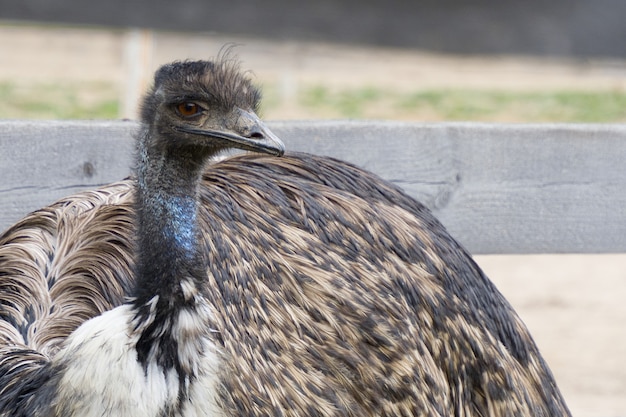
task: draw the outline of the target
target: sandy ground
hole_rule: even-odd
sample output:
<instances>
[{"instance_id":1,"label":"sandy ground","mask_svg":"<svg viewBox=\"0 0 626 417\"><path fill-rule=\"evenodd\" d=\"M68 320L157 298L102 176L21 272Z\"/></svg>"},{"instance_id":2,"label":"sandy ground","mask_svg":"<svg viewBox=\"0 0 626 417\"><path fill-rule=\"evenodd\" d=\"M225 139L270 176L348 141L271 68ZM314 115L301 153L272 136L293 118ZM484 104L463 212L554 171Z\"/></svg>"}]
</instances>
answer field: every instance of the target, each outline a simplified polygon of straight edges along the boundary
<instances>
[{"instance_id":1,"label":"sandy ground","mask_svg":"<svg viewBox=\"0 0 626 417\"><path fill-rule=\"evenodd\" d=\"M136 102L156 65L173 59L204 58L216 55L222 45L230 41L241 44L236 50L246 68L252 68L258 80L279 83L286 104L268 117L272 119L307 118L291 111L289 100L303 83L324 81L329 85L377 85L392 88L463 87L541 90L545 88L622 89L626 88L626 63L621 61L595 61L549 60L526 57L457 57L414 51L289 42L277 42L210 35L196 35L126 30L107 31L0 24L0 81L24 82L66 80L107 81L119 86L125 116L134 117ZM609 417L626 416L626 334L626 254L601 255L477 256L477 261L516 308L529 327L553 371L574 415L581 417Z\"/></svg>"}]
</instances>

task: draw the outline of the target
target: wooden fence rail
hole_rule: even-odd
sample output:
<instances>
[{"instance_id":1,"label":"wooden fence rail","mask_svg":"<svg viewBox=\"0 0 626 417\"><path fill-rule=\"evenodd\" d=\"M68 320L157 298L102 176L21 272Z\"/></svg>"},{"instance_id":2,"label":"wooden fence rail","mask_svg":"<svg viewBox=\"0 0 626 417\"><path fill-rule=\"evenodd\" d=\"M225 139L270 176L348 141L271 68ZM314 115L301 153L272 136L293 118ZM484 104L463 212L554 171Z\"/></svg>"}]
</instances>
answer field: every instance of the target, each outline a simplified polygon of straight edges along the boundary
<instances>
[{"instance_id":1,"label":"wooden fence rail","mask_svg":"<svg viewBox=\"0 0 626 417\"><path fill-rule=\"evenodd\" d=\"M595 253L626 252L626 125L504 125L465 123L439 123L435 124L380 122L312 121L308 122L271 122L270 126L284 141L288 149L336 157L355 163L395 183L431 208L453 234L473 253ZM66 195L120 179L129 175L133 145L131 137L137 125L132 122L0 121L0 231L27 213Z\"/></svg>"}]
</instances>

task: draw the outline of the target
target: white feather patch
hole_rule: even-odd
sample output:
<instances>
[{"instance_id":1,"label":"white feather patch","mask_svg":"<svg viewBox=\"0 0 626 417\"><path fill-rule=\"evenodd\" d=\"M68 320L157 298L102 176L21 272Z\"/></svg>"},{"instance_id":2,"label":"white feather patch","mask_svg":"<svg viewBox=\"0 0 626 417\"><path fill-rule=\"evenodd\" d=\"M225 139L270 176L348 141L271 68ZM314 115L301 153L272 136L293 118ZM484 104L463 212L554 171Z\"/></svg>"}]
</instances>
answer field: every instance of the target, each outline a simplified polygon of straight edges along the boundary
<instances>
[{"instance_id":1,"label":"white feather patch","mask_svg":"<svg viewBox=\"0 0 626 417\"><path fill-rule=\"evenodd\" d=\"M135 347L140 334L132 331L133 311L129 305L122 305L86 322L70 335L65 346L53 359L53 364L60 367L62 373L57 392L56 414L71 417L98 417L115 416L154 417L167 407L172 407L178 402L179 384L178 376L173 369L167 372L154 363L148 365L146 371L138 361ZM215 374L218 366L218 360L215 347L208 339L204 339L202 355L196 358L192 366L199 372L190 389L189 397L183 407L183 416L221 416L215 401L217 379Z\"/></svg>"}]
</instances>

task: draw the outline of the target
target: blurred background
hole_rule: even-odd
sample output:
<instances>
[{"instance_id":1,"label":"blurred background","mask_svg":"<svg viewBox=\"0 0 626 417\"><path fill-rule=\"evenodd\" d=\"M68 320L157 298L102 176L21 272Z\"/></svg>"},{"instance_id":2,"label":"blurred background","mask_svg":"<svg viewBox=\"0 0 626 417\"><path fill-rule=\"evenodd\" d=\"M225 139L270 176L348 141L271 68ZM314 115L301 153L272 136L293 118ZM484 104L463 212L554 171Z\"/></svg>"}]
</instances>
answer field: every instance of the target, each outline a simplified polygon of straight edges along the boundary
<instances>
[{"instance_id":1,"label":"blurred background","mask_svg":"<svg viewBox=\"0 0 626 417\"><path fill-rule=\"evenodd\" d=\"M420 122L459 121L523 123L626 123L626 2L615 0L514 0L500 3L493 0L457 0L389 1L323 0L309 3L272 0L250 2L243 0L124 1L26 0L18 2L0 0L0 119L135 119L139 100L157 66L171 60L215 57L224 45L231 45L264 93L262 113L266 119L389 119ZM575 417L626 417L626 255L570 255L476 256L481 265L526 321L554 372Z\"/></svg>"},{"instance_id":2,"label":"blurred background","mask_svg":"<svg viewBox=\"0 0 626 417\"><path fill-rule=\"evenodd\" d=\"M512 122L626 122L626 2L618 0L535 0L500 2L489 0L389 1L328 0L311 2L225 0L143 1L110 0L106 2L29 0L17 2L1 0L0 53L0 118L135 118L137 102L157 65L176 59L214 57L224 44L234 43L245 68L251 69L265 91L264 114L270 119L369 118L420 121L459 120Z\"/></svg>"}]
</instances>

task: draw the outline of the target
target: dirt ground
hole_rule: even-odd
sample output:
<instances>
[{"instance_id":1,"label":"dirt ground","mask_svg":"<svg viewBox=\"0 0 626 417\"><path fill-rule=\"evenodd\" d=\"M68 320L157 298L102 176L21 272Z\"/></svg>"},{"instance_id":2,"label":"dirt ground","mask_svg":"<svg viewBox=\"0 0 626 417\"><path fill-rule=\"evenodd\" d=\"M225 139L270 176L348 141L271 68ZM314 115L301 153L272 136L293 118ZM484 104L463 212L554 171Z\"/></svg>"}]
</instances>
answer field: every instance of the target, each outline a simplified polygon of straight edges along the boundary
<instances>
[{"instance_id":1,"label":"dirt ground","mask_svg":"<svg viewBox=\"0 0 626 417\"><path fill-rule=\"evenodd\" d=\"M289 101L304 83L324 81L329 85L374 85L392 88L415 87L461 87L541 90L545 88L620 89L626 88L626 63L621 61L586 61L538 59L529 57L457 57L414 51L289 42L277 42L211 35L190 35L132 30L95 30L24 26L6 23L0 26L0 81L24 82L66 80L89 80L114 82L123 93L121 97L125 116L134 117L136 102L156 65L174 59L215 57L223 43L234 42L242 45L236 49L246 68L252 68L257 80L279 82L285 105L266 117L270 119L307 118L302 114L293 113ZM626 416L626 262L626 254L598 255L476 256L477 261L516 308L529 327L553 371L574 415L581 417L611 417Z\"/></svg>"}]
</instances>

